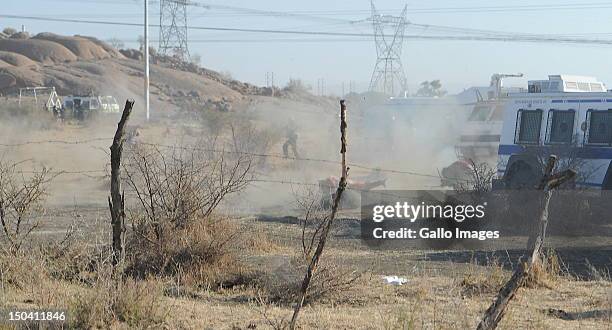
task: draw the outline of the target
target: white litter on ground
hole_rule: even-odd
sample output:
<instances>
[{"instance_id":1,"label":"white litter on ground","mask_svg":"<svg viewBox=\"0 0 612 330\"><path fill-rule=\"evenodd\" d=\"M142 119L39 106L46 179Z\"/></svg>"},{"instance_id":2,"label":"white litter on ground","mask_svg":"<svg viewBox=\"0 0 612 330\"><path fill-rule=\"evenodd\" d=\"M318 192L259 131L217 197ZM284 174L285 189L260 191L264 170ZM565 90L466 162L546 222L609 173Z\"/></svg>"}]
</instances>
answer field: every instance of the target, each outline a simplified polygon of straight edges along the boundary
<instances>
[{"instance_id":1,"label":"white litter on ground","mask_svg":"<svg viewBox=\"0 0 612 330\"><path fill-rule=\"evenodd\" d=\"M382 276L386 284L393 285L402 285L408 282L409 281L405 278L400 277L396 276Z\"/></svg>"}]
</instances>

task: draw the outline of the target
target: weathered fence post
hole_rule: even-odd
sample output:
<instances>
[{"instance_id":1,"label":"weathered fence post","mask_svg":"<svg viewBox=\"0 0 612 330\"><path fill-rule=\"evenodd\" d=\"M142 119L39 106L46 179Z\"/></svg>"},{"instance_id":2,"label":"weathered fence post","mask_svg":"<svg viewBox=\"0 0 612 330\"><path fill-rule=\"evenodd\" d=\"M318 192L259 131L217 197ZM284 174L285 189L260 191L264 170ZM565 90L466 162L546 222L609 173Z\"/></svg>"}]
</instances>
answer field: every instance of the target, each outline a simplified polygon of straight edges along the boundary
<instances>
[{"instance_id":1,"label":"weathered fence post","mask_svg":"<svg viewBox=\"0 0 612 330\"><path fill-rule=\"evenodd\" d=\"M133 108L134 100L127 100L113 140L112 146L110 147L111 153L111 179L110 196L108 200L111 215L112 237L112 251L113 253L112 262L115 267L122 259L124 254L123 237L125 230L124 194L121 193L121 185L120 176L121 160L123 148L125 129Z\"/></svg>"},{"instance_id":2,"label":"weathered fence post","mask_svg":"<svg viewBox=\"0 0 612 330\"><path fill-rule=\"evenodd\" d=\"M548 212L552 191L565 182L575 177L576 172L572 170L568 170L555 174L551 174L554 168L557 160L557 156L551 155L546 165L543 177L537 189L544 191L542 207L539 222L539 230L535 231L534 235L530 236L530 242L528 245L533 245L533 250L528 262L518 264L517 268L508 282L501 288L495 301L487 310L483 318L476 328L479 330L490 330L495 329L503 317L509 303L514 297L518 289L524 284L525 280L536 264L540 263L543 245L545 237L548 220Z\"/></svg>"},{"instance_id":3,"label":"weathered fence post","mask_svg":"<svg viewBox=\"0 0 612 330\"><path fill-rule=\"evenodd\" d=\"M346 130L347 128L347 117L345 101L341 99L340 104L340 116L341 120L340 125L341 154L342 158L341 164L342 170L342 174L333 202L331 214L329 218L325 224L315 251L308 266L300 291L300 298L296 304L292 318L290 322L289 329L294 330L296 326L298 315L305 301L309 286L324 249L328 235L338 210L343 192L346 188L349 167L348 169L346 162L347 140Z\"/></svg>"}]
</instances>

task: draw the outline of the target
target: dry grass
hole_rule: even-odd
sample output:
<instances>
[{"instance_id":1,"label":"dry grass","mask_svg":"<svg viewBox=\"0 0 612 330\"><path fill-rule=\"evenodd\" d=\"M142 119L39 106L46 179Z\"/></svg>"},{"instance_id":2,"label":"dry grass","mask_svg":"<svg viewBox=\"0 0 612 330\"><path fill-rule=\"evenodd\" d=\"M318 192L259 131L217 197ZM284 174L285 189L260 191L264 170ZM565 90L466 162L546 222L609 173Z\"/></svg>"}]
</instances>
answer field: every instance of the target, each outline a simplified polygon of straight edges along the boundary
<instances>
[{"instance_id":1,"label":"dry grass","mask_svg":"<svg viewBox=\"0 0 612 330\"><path fill-rule=\"evenodd\" d=\"M280 242L271 238L268 231L265 231L263 228L254 226L243 226L239 230L244 233L248 232L248 235L241 235L240 243L241 247L253 253L276 253L285 251L289 250L282 246Z\"/></svg>"},{"instance_id":2,"label":"dry grass","mask_svg":"<svg viewBox=\"0 0 612 330\"><path fill-rule=\"evenodd\" d=\"M29 255L10 260L11 268L5 268L6 260L1 257L3 273L1 291L6 305L28 308L51 306L68 309L72 317L69 326L75 328L213 328L217 329L240 328L282 328L291 311L291 304L275 302L261 296L263 287L235 286L231 288L202 288L196 296L181 295L168 297L168 289L175 285L172 281L153 278L114 280L104 267L94 269L87 282L54 275L44 271L46 265L43 259ZM326 298L314 300L304 308L300 328L387 329L456 329L473 328L496 293L496 283L500 283L510 273L493 264L485 267L475 265L459 281L449 274L440 274L430 271L421 271L405 274L409 282L402 286L385 285L378 274L365 274L349 288L340 292L344 297L333 295ZM524 287L511 306L500 328L505 329L527 328L536 329L601 329L612 325L606 312L612 305L612 284L608 281L576 281L561 275L555 280L553 289L542 286ZM552 309L562 311L574 319L568 320L547 312ZM330 250L331 261L336 256L336 251ZM220 268L218 276L223 276Z\"/></svg>"},{"instance_id":3,"label":"dry grass","mask_svg":"<svg viewBox=\"0 0 612 330\"><path fill-rule=\"evenodd\" d=\"M160 276L169 278L180 286L186 286L207 289L213 289L235 285L247 281L250 275L248 269L237 259L237 249L241 234L226 219L215 217L206 217L197 220L183 227L166 227L164 238L157 240L135 234L131 235L126 248L129 254L126 259L126 273L136 278L145 278L151 276Z\"/></svg>"},{"instance_id":4,"label":"dry grass","mask_svg":"<svg viewBox=\"0 0 612 330\"><path fill-rule=\"evenodd\" d=\"M225 218L215 222L208 222L174 232L165 252L177 262L165 272L156 272L154 267L138 276L114 278L109 271L108 256L103 247L92 247L80 239L70 239L63 243L44 244L39 248L15 257L0 255L0 307L10 306L22 308L55 307L69 310L70 321L66 326L72 328L118 328L253 329L284 328L291 313L291 307L303 267L294 246L300 244L301 230L299 226L256 222L252 219L235 222ZM326 253L326 263L319 274L326 277L314 283L310 303L304 307L299 327L303 329L457 329L474 328L482 314L510 274L498 261L493 260L486 266L445 263L415 262L414 254L360 249L354 245L334 244ZM538 283L523 287L510 307L499 329L603 329L611 327L612 285L610 281L578 281L560 272L561 262L549 252L544 273L538 273ZM393 273L382 274L405 276L409 282L401 287L384 284L379 272L359 270L357 262L375 259L377 267L385 271L394 267ZM234 238L221 255L211 256L208 249L221 237ZM139 262L161 262L150 250ZM347 283L350 274L362 274L357 280ZM335 280L346 284L333 291ZM282 235L269 237L283 227ZM126 261L127 266L135 260L130 257ZM249 233L234 236L237 231Z\"/></svg>"},{"instance_id":5,"label":"dry grass","mask_svg":"<svg viewBox=\"0 0 612 330\"><path fill-rule=\"evenodd\" d=\"M496 294L509 278L508 272L504 271L503 266L497 260L493 260L487 267L480 267L474 264L471 264L468 272L467 271L459 284L462 289L462 293L468 297L486 294Z\"/></svg>"},{"instance_id":6,"label":"dry grass","mask_svg":"<svg viewBox=\"0 0 612 330\"><path fill-rule=\"evenodd\" d=\"M106 328L115 323L120 322L139 328L162 324L167 314L165 305L162 301L163 286L158 280L150 279L140 281L112 277L110 264L104 263L93 269L88 269L87 263L82 267L77 266L82 259L69 257L70 253L58 257L57 252L47 247L14 256L0 255L0 290L5 298L2 302L8 306L31 309L42 308L67 309L69 316L68 320L70 328ZM78 250L76 246L70 250ZM96 259L90 255L90 260Z\"/></svg>"},{"instance_id":7,"label":"dry grass","mask_svg":"<svg viewBox=\"0 0 612 330\"><path fill-rule=\"evenodd\" d=\"M79 291L69 299L68 311L71 316L70 326L76 328L108 328L116 323L121 322L131 327L138 328L146 328L164 325L170 312L169 306L163 299L163 284L153 279L138 281L132 279L122 280L114 280L109 275L99 279L91 289Z\"/></svg>"},{"instance_id":8,"label":"dry grass","mask_svg":"<svg viewBox=\"0 0 612 330\"><path fill-rule=\"evenodd\" d=\"M349 304L354 302L359 299L360 288L364 288L364 282L361 277L363 275L351 269L342 269L336 265L327 261L322 261L314 275L305 299L305 304L321 303L342 304ZM292 262L284 268L280 274L268 273L262 282L261 289L263 289L265 301L283 306L291 306L300 297L300 293L302 282L301 276L304 272L306 268L304 261L298 258L294 258Z\"/></svg>"},{"instance_id":9,"label":"dry grass","mask_svg":"<svg viewBox=\"0 0 612 330\"><path fill-rule=\"evenodd\" d=\"M553 250L549 250L542 259L541 263L536 263L532 268L532 270L526 280L525 286L532 288L542 287L547 288L554 288L555 282L559 280L562 275L563 277L561 263L557 255Z\"/></svg>"}]
</instances>

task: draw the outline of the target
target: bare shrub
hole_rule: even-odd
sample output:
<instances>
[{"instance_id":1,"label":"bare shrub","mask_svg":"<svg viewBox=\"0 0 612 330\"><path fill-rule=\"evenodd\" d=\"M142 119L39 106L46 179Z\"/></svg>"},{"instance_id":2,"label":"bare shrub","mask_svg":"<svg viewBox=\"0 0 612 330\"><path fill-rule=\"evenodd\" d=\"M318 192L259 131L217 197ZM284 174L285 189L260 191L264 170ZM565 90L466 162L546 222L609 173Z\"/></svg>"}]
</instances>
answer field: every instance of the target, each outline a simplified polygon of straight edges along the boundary
<instances>
[{"instance_id":1,"label":"bare shrub","mask_svg":"<svg viewBox=\"0 0 612 330\"><path fill-rule=\"evenodd\" d=\"M319 191L307 188L295 193L296 203L302 214L301 221L301 239L297 254L290 264L287 270L289 274L283 282L268 283L269 300L274 302L287 303L295 302L301 295L302 280L299 275L305 272L312 257L330 213L321 204L322 197ZM321 261L313 275L310 285L305 297L305 303L327 301L340 302L349 299L353 288L360 278L361 274L351 269L344 269L327 259Z\"/></svg>"},{"instance_id":2,"label":"bare shrub","mask_svg":"<svg viewBox=\"0 0 612 330\"><path fill-rule=\"evenodd\" d=\"M353 295L355 286L361 278L361 274L355 271L345 269L329 261L322 261L314 274L304 301L305 304L320 303L332 303L334 304L350 302L354 299ZM287 305L294 303L301 295L301 291L302 279L298 276L304 273L307 267L306 263L299 259L296 259L288 266L292 268L287 270L295 275L285 279L285 281L272 281L265 284L268 295L267 299L271 302Z\"/></svg>"},{"instance_id":3,"label":"bare shrub","mask_svg":"<svg viewBox=\"0 0 612 330\"><path fill-rule=\"evenodd\" d=\"M193 147L178 147L162 149L158 146L140 144L128 151L125 167L127 184L144 214L132 217L134 231L141 236L145 236L149 230L153 230L155 241L163 240L165 229L184 227L194 220L208 217L227 195L243 190L248 184L251 178L252 157L244 154L230 155L223 152L211 152Z\"/></svg>"},{"instance_id":4,"label":"bare shrub","mask_svg":"<svg viewBox=\"0 0 612 330\"><path fill-rule=\"evenodd\" d=\"M91 233L81 236L80 227L76 224L66 231L66 236L59 240L37 242L27 253L21 250L13 254L0 253L0 288L3 293L10 293L19 301L42 307L50 306L68 310L68 327L78 329L109 328L122 322L132 328L147 328L164 325L168 314L168 306L164 306L163 285L159 280L149 278L141 280L125 279L113 275L110 263L111 251L106 247L91 244ZM7 306L11 306L18 301L7 302Z\"/></svg>"},{"instance_id":5,"label":"bare shrub","mask_svg":"<svg viewBox=\"0 0 612 330\"><path fill-rule=\"evenodd\" d=\"M487 163L486 162L478 163L471 159L467 161L469 165L469 170L464 178L458 178L453 185L454 190L462 192L485 193L491 191L492 187L492 181L496 174L496 169Z\"/></svg>"},{"instance_id":6,"label":"bare shrub","mask_svg":"<svg viewBox=\"0 0 612 330\"><path fill-rule=\"evenodd\" d=\"M233 281L229 278L240 278L243 270L236 258L235 247L237 243L238 232L230 224L218 218L207 217L190 222L186 227L171 227L164 230L167 235L161 240L155 240L155 233L146 233L140 232L130 237L127 243L128 258L129 264L127 272L140 278L144 278L151 275L174 276L179 283L190 286L199 286L209 288L215 288L224 286L224 282Z\"/></svg>"},{"instance_id":7,"label":"bare shrub","mask_svg":"<svg viewBox=\"0 0 612 330\"><path fill-rule=\"evenodd\" d=\"M152 279L144 281L136 281L131 279L121 280L112 279L110 273L100 270L99 277L91 289L78 292L69 299L68 308L70 327L80 329L107 328L118 322L122 322L133 328L149 328L164 325L169 314L169 308L163 303L163 288L160 282Z\"/></svg>"},{"instance_id":8,"label":"bare shrub","mask_svg":"<svg viewBox=\"0 0 612 330\"><path fill-rule=\"evenodd\" d=\"M230 195L244 190L253 178L252 171L254 164L251 150L260 148L258 135L248 127L234 126L230 133L227 126L201 134L206 137L193 145L161 146L145 143L136 144L126 151L125 171L128 200L137 204L128 211L132 231L127 234L126 250L128 263L127 272L140 278L152 275L170 276L177 284L210 288L233 286L249 280L250 274L241 266L236 257L239 244L239 230L226 219L214 214L215 209Z\"/></svg>"},{"instance_id":9,"label":"bare shrub","mask_svg":"<svg viewBox=\"0 0 612 330\"><path fill-rule=\"evenodd\" d=\"M0 243L4 242L7 244L0 244L0 248L4 248L8 245L8 252L12 254L16 254L27 240L28 236L40 225L39 216L44 214L43 203L47 186L52 178L50 170L44 167L39 171L35 171L28 177L23 173L18 170L19 163L11 163L0 160L0 225L2 228L2 236Z\"/></svg>"},{"instance_id":10,"label":"bare shrub","mask_svg":"<svg viewBox=\"0 0 612 330\"><path fill-rule=\"evenodd\" d=\"M99 244L92 244L92 237L99 236L103 234L88 232L84 232L83 224L76 221L76 219L66 231L64 237L60 240L53 240L41 243L38 250L38 258L44 262L47 274L50 279L80 284L92 285L96 279L96 273L99 267L103 267L112 256L112 252L107 245Z\"/></svg>"},{"instance_id":11,"label":"bare shrub","mask_svg":"<svg viewBox=\"0 0 612 330\"><path fill-rule=\"evenodd\" d=\"M247 154L245 153L256 155L268 154L274 145L279 142L280 138L276 132L270 129L256 129L252 121L242 120L238 120L229 124L229 128L231 132L231 144L232 152L236 154ZM254 157L253 162L254 166L261 167L265 165L268 157Z\"/></svg>"},{"instance_id":12,"label":"bare shrub","mask_svg":"<svg viewBox=\"0 0 612 330\"><path fill-rule=\"evenodd\" d=\"M64 237L60 239L47 239L41 240L33 238L29 240L30 244L27 249L22 249L13 254L0 253L0 287L3 291L26 296L28 301L39 306L53 306L57 308L65 308L70 300L75 289L80 285L84 288L94 287L100 275L100 271L106 269L111 253L105 245L92 244L92 232L84 233L80 223L74 222L66 232Z\"/></svg>"},{"instance_id":13,"label":"bare shrub","mask_svg":"<svg viewBox=\"0 0 612 330\"><path fill-rule=\"evenodd\" d=\"M47 274L44 263L30 253L26 254L21 251L12 254L0 253L0 283L3 290L6 290L12 288L19 290L25 290L36 286L43 282L46 278Z\"/></svg>"}]
</instances>

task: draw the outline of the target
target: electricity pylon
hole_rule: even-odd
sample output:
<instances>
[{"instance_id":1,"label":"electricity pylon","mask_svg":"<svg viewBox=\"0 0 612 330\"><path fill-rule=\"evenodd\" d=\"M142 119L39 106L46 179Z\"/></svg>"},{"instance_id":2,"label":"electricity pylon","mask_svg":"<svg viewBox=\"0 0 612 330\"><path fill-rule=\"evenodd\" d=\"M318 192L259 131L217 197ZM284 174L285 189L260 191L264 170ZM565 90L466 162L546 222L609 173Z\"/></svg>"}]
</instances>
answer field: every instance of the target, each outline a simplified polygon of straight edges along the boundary
<instances>
[{"instance_id":1,"label":"electricity pylon","mask_svg":"<svg viewBox=\"0 0 612 330\"><path fill-rule=\"evenodd\" d=\"M160 24L159 53L166 55L176 56L185 61L189 60L187 29L187 8L188 0L160 0Z\"/></svg>"},{"instance_id":2,"label":"electricity pylon","mask_svg":"<svg viewBox=\"0 0 612 330\"><path fill-rule=\"evenodd\" d=\"M381 15L376 10L374 3L371 1L372 15L370 19L373 24L377 55L377 61L371 79L369 89L371 91L376 91L395 96L407 90L407 79L401 61L401 56L405 30L408 23L407 18L407 6L405 6L400 16ZM391 35L385 32L393 32Z\"/></svg>"}]
</instances>

